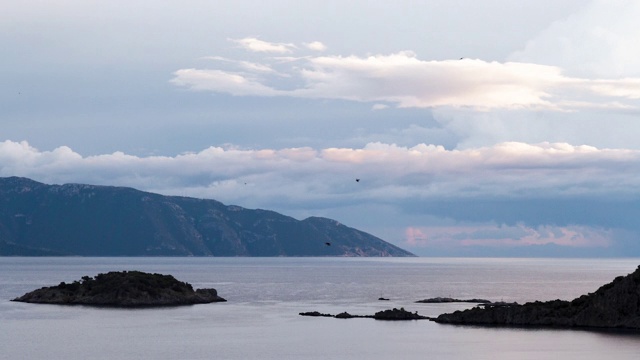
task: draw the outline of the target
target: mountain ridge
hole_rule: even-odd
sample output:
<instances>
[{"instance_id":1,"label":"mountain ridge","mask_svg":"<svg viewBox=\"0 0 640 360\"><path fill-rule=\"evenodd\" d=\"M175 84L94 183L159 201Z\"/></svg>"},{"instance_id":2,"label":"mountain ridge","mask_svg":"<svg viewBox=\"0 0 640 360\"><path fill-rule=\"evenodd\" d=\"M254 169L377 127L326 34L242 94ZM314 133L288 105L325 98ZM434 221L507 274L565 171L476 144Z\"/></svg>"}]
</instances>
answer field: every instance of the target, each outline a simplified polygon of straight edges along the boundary
<instances>
[{"instance_id":1,"label":"mountain ridge","mask_svg":"<svg viewBox=\"0 0 640 360\"><path fill-rule=\"evenodd\" d=\"M78 184L49 185L22 177L6 177L0 180L0 255L32 256L50 255L103 256L415 256L410 253L370 234L346 226L335 220L312 216L301 221L270 210L245 208L235 205L226 205L216 200L162 195L126 187Z\"/></svg>"}]
</instances>

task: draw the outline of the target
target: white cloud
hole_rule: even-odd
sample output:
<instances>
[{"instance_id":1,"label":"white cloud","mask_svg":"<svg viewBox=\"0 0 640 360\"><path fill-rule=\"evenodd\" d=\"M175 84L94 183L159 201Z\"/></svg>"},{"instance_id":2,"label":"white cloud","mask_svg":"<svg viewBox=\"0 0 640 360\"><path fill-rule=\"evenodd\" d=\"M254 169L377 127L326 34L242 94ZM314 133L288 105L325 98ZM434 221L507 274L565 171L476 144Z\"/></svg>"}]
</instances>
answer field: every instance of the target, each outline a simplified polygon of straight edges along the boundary
<instances>
[{"instance_id":1,"label":"white cloud","mask_svg":"<svg viewBox=\"0 0 640 360\"><path fill-rule=\"evenodd\" d=\"M185 69L181 69L174 73L175 78L170 81L177 86L185 86L192 90L222 92L240 96L249 96L253 95L268 96L278 95L279 92L261 83L258 79L252 78L243 73L236 73L217 70Z\"/></svg>"},{"instance_id":2,"label":"white cloud","mask_svg":"<svg viewBox=\"0 0 640 360\"><path fill-rule=\"evenodd\" d=\"M634 1L617 1L595 0L587 3L580 11L561 21L557 21L528 42L523 50L514 53L510 56L510 60L530 62L560 66L580 76L590 76L616 78L628 76L640 77L640 49L637 45L637 40L640 36L640 29L637 25L637 20L640 16L640 2Z\"/></svg>"},{"instance_id":3,"label":"white cloud","mask_svg":"<svg viewBox=\"0 0 640 360\"><path fill-rule=\"evenodd\" d=\"M355 101L393 103L400 107L436 108L441 107L466 108L484 111L495 109L518 109L568 111L587 108L600 109L637 109L640 96L640 78L604 79L594 79L566 76L560 67L521 62L488 62L476 59L433 61L419 59L411 52L401 52L387 55L357 56L336 56L302 57L281 65L290 65L288 69L280 70L291 78L298 79L299 85L291 89L280 90L270 84L278 79L269 77L262 69L270 66L253 64L259 70L241 73L212 69L185 69L176 71L173 84L199 90L226 92L236 95L284 96L319 99L339 99ZM238 91L238 84L242 84L242 91Z\"/></svg>"},{"instance_id":4,"label":"white cloud","mask_svg":"<svg viewBox=\"0 0 640 360\"><path fill-rule=\"evenodd\" d=\"M377 103L372 106L372 110L383 110L389 108L389 106L385 104Z\"/></svg>"},{"instance_id":5,"label":"white cloud","mask_svg":"<svg viewBox=\"0 0 640 360\"><path fill-rule=\"evenodd\" d=\"M305 47L306 47L311 50L316 51L325 51L327 48L327 46L321 42L317 41L313 41L315 42L305 43L304 42Z\"/></svg>"},{"instance_id":6,"label":"white cloud","mask_svg":"<svg viewBox=\"0 0 640 360\"><path fill-rule=\"evenodd\" d=\"M247 61L239 61L231 59L218 56L210 56L208 57L203 57L203 59L218 61L234 64L241 69L251 72L258 73L274 73L275 71L268 65Z\"/></svg>"},{"instance_id":7,"label":"white cloud","mask_svg":"<svg viewBox=\"0 0 640 360\"><path fill-rule=\"evenodd\" d=\"M240 39L228 39L236 43L246 50L254 52L277 53L289 53L296 48L294 44L288 43L276 43L268 42L251 37Z\"/></svg>"},{"instance_id":8,"label":"white cloud","mask_svg":"<svg viewBox=\"0 0 640 360\"><path fill-rule=\"evenodd\" d=\"M618 80L594 80L589 87L592 92L605 96L623 98L636 99L640 99L640 78L623 78ZM579 86L582 84L576 84Z\"/></svg>"}]
</instances>

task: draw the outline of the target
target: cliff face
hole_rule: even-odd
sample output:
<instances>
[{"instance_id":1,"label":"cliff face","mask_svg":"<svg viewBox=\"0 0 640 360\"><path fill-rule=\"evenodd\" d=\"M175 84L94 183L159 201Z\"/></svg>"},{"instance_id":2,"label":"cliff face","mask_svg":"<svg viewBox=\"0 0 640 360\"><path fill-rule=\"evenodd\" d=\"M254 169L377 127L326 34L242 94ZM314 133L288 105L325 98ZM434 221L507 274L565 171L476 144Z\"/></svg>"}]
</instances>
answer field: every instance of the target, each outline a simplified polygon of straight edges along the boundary
<instances>
[{"instance_id":1,"label":"cliff face","mask_svg":"<svg viewBox=\"0 0 640 360\"><path fill-rule=\"evenodd\" d=\"M155 194L129 188L75 184L48 185L23 178L0 178L0 255L159 256L412 256L412 254L369 234L340 224L330 219L310 218L301 221L268 210L251 210L236 206L227 206L217 201Z\"/></svg>"},{"instance_id":2,"label":"cliff face","mask_svg":"<svg viewBox=\"0 0 640 360\"><path fill-rule=\"evenodd\" d=\"M441 315L434 320L441 323L526 326L549 326L572 327L613 328L640 329L640 266L636 271L626 276L617 277L612 282L601 287L596 292L581 296L571 301L556 300L547 302L534 302L518 305L478 307L462 311Z\"/></svg>"}]
</instances>

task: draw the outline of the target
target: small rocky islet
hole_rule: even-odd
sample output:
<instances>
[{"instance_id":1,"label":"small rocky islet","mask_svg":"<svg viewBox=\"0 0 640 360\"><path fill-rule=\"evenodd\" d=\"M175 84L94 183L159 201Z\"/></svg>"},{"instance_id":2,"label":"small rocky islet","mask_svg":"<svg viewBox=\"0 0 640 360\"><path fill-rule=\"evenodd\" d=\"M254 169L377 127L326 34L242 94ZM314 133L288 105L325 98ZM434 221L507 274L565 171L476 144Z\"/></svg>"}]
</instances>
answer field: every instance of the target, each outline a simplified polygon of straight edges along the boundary
<instances>
[{"instance_id":1,"label":"small rocky islet","mask_svg":"<svg viewBox=\"0 0 640 360\"><path fill-rule=\"evenodd\" d=\"M112 307L155 307L189 305L227 301L218 295L216 289L200 289L194 290L191 284L179 281L170 275L154 274L137 271L122 271L116 272L101 273L94 277L84 276L81 280L70 283L62 282L56 286L45 287L32 291L11 301L45 304L82 305Z\"/></svg>"}]
</instances>

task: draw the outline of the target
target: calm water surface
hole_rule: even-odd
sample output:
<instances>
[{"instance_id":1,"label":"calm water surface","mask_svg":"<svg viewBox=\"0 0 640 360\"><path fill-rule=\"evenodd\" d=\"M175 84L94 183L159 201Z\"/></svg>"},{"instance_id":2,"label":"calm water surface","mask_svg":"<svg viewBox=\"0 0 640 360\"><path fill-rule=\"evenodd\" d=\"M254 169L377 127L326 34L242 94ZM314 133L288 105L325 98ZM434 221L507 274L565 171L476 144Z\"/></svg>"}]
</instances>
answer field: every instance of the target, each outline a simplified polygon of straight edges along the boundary
<instances>
[{"instance_id":1,"label":"calm water surface","mask_svg":"<svg viewBox=\"0 0 640 360\"><path fill-rule=\"evenodd\" d=\"M299 316L298 312L315 310L332 313L370 314L393 307L401 307L430 317L463 308L465 304L415 304L416 300L439 296L524 302L533 300L570 299L595 290L615 277L633 272L640 263L640 259L587 260L581 259L470 259L435 258L371 259L317 258L0 258L0 359L426 359L637 359L640 352L640 334L568 330L491 328L443 325L427 321L389 322L361 319L308 318ZM170 274L199 288L214 287L229 302L174 308L126 310L16 303L9 300L34 289L114 270L137 270ZM377 301L379 297L390 298L387 302Z\"/></svg>"}]
</instances>

